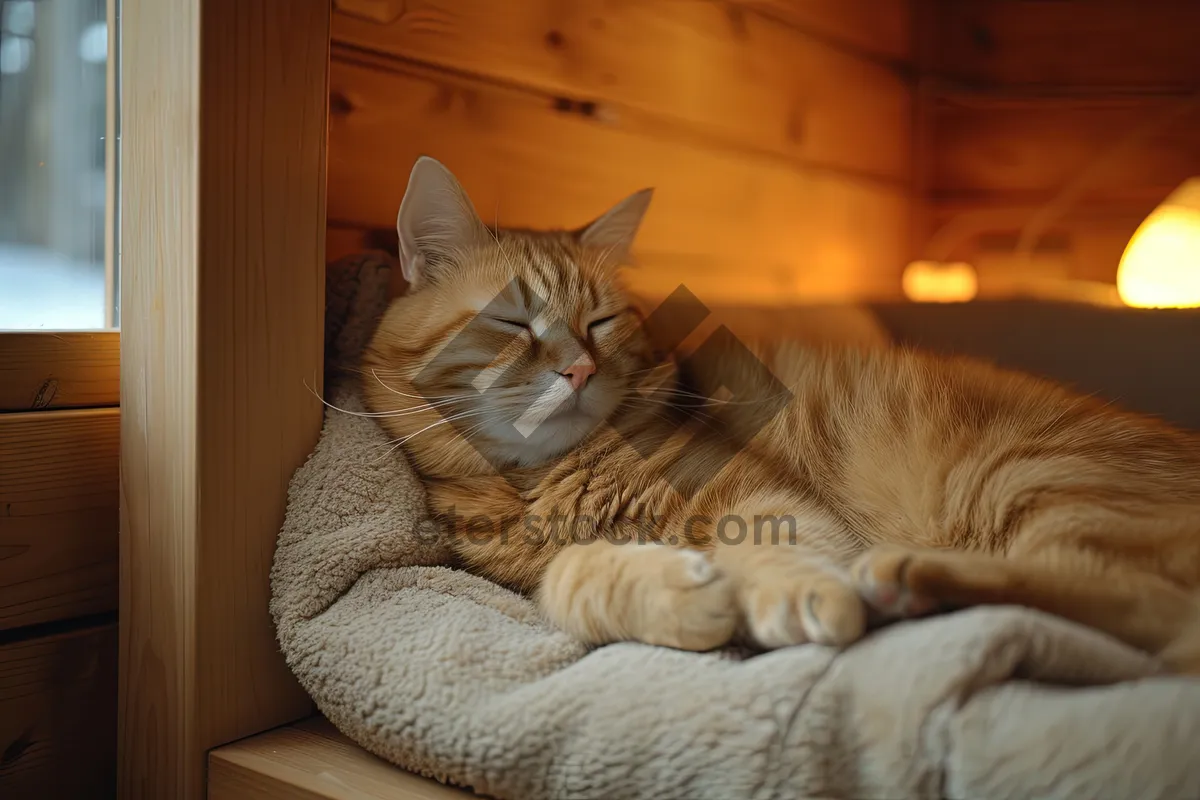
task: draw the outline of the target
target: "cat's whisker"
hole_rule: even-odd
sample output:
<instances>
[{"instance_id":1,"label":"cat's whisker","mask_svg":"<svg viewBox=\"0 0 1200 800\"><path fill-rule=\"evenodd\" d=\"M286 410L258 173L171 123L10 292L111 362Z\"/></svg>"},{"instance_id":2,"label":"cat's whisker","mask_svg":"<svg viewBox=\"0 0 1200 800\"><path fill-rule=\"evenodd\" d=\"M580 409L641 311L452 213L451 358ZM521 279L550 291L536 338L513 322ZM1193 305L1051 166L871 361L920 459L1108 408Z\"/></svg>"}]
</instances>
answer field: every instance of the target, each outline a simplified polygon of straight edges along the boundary
<instances>
[{"instance_id":1,"label":"cat's whisker","mask_svg":"<svg viewBox=\"0 0 1200 800\"><path fill-rule=\"evenodd\" d=\"M757 398L742 401L734 400L723 400L688 391L665 387L648 387L638 389L639 392L644 394L649 393L662 394L699 400L706 404L716 406L749 405L758 405L777 398L786 396L786 392L781 392Z\"/></svg>"},{"instance_id":2,"label":"cat's whisker","mask_svg":"<svg viewBox=\"0 0 1200 800\"><path fill-rule=\"evenodd\" d=\"M385 443L392 446L378 458L385 458L397 449L403 446L419 435L437 427L463 419L483 415L494 414L490 409L475 409L477 410L463 412L434 422L414 432ZM491 419L482 420L485 425ZM386 446L382 444L378 446Z\"/></svg>"},{"instance_id":3,"label":"cat's whisker","mask_svg":"<svg viewBox=\"0 0 1200 800\"><path fill-rule=\"evenodd\" d=\"M437 409L461 401L453 400L442 401L435 403L427 403L400 409L394 409L385 411L373 412L356 411L340 407L326 399L305 381L305 387L325 406L330 409L346 415L364 418L383 418L405 416Z\"/></svg>"},{"instance_id":4,"label":"cat's whisker","mask_svg":"<svg viewBox=\"0 0 1200 800\"><path fill-rule=\"evenodd\" d=\"M377 370L373 368L370 373L382 387L395 394L405 397L424 401L462 399L469 399L473 396L469 393L464 393L453 395L436 395L426 396L409 394L399 390L391 386L382 380L379 376Z\"/></svg>"},{"instance_id":5,"label":"cat's whisker","mask_svg":"<svg viewBox=\"0 0 1200 800\"><path fill-rule=\"evenodd\" d=\"M672 407L667 404L640 397L628 397L624 405L629 408L641 408L651 410L659 419L669 422L677 422L666 416L665 411L668 407ZM723 422L718 417L700 410L699 407L685 407L673 403L674 408L688 408L687 414L691 418L696 419L711 429L718 430L711 422Z\"/></svg>"},{"instance_id":6,"label":"cat's whisker","mask_svg":"<svg viewBox=\"0 0 1200 800\"><path fill-rule=\"evenodd\" d=\"M426 396L409 394L396 389L381 381L380 384L393 393L403 397L425 401L430 401L430 405L435 406L445 403L462 402L479 399L480 394L475 390L453 395L432 395ZM495 387L489 390L488 394L489 398L503 400L523 397L526 391L526 387Z\"/></svg>"},{"instance_id":7,"label":"cat's whisker","mask_svg":"<svg viewBox=\"0 0 1200 800\"><path fill-rule=\"evenodd\" d=\"M361 367L347 366L341 369L346 372L350 372L361 375L367 375L377 371L379 373L385 375L390 375L399 376L405 373L401 370L396 370L373 368L372 370L368 370Z\"/></svg>"},{"instance_id":8,"label":"cat's whisker","mask_svg":"<svg viewBox=\"0 0 1200 800\"><path fill-rule=\"evenodd\" d=\"M409 416L434 411L441 413L444 409L448 409L453 406L458 405L466 401L451 400L434 403L419 405L402 409L398 409L389 411L379 412L374 416L382 418L389 418Z\"/></svg>"},{"instance_id":9,"label":"cat's whisker","mask_svg":"<svg viewBox=\"0 0 1200 800\"><path fill-rule=\"evenodd\" d=\"M489 418L476 423L465 430L459 432L459 435L463 438L469 441L471 436L482 429L495 420Z\"/></svg>"},{"instance_id":10,"label":"cat's whisker","mask_svg":"<svg viewBox=\"0 0 1200 800\"><path fill-rule=\"evenodd\" d=\"M436 427L469 418L481 416L496 415L492 409L476 409L474 410L461 412L431 423L416 431L401 438L398 443L404 444L421 434Z\"/></svg>"},{"instance_id":11,"label":"cat's whisker","mask_svg":"<svg viewBox=\"0 0 1200 800\"><path fill-rule=\"evenodd\" d=\"M654 366L622 373L618 376L621 378L634 378L650 374L657 371L669 371L676 366L670 363L665 363Z\"/></svg>"}]
</instances>

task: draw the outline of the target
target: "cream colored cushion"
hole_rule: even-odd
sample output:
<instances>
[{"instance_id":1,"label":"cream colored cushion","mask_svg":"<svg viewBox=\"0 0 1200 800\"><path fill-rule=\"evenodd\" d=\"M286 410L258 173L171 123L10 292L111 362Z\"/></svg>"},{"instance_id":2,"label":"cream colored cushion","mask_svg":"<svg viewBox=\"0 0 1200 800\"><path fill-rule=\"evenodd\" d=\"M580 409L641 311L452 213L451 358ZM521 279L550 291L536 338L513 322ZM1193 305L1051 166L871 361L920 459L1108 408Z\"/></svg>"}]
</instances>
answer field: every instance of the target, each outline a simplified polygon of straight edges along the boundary
<instances>
[{"instance_id":1,"label":"cream colored cushion","mask_svg":"<svg viewBox=\"0 0 1200 800\"><path fill-rule=\"evenodd\" d=\"M637 644L588 649L543 622L529 600L449 566L447 551L426 518L422 487L399 452L386 457L387 439L370 419L330 412L318 448L292 480L287 517L275 555L272 608L281 648L297 677L329 719L363 747L410 770L511 800L550 798L730 800L734 798L1138 798L1200 797L1200 681L1155 676L1152 660L1096 633L1033 612L1006 608L979 609L885 629L843 652L811 644L762 655L739 653L694 654ZM381 304L377 298L351 299L330 343L332 360L352 360ZM352 274L361 291L386 286L385 264L368 258L340 265L331 275ZM331 401L351 411L362 409L352 389L333 391Z\"/></svg>"}]
</instances>

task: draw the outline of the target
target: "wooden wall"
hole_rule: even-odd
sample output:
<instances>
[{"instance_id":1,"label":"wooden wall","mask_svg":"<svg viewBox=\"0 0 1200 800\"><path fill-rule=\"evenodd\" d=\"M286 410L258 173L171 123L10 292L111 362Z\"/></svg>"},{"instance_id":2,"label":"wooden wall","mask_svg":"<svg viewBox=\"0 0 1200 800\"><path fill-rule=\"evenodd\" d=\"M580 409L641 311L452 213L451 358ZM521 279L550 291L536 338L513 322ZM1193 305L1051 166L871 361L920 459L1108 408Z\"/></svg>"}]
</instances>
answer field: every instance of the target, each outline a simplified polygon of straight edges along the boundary
<instances>
[{"instance_id":1,"label":"wooden wall","mask_svg":"<svg viewBox=\"0 0 1200 800\"><path fill-rule=\"evenodd\" d=\"M1048 224L1037 269L1071 277L1112 282L1123 247L1144 216L1183 179L1200 173L1200 1L1183 0L928 0L921 8L919 70L924 73L920 93L923 98L921 170L930 204L929 233L953 219L966 235L958 237L957 255L1000 264L1022 227L1066 189L1062 214Z\"/></svg>"},{"instance_id":2,"label":"wooden wall","mask_svg":"<svg viewBox=\"0 0 1200 800\"><path fill-rule=\"evenodd\" d=\"M648 294L666 293L683 281L703 299L764 302L843 298L854 295L895 296L912 237L913 182L910 0L724 0L709 2L650 0L527 0L519 3L473 0L338 0L334 2L329 167L329 245L331 257L361 247L368 230L391 231L410 167L420 153L438 157L460 177L482 215L506 225L577 226L628 194L650 184L658 189L635 252L640 265L634 285Z\"/></svg>"},{"instance_id":3,"label":"wooden wall","mask_svg":"<svg viewBox=\"0 0 1200 800\"><path fill-rule=\"evenodd\" d=\"M68 333L0 332L0 798L109 798L116 790L118 539L118 456L120 413L118 407L118 335L117 331Z\"/></svg>"}]
</instances>

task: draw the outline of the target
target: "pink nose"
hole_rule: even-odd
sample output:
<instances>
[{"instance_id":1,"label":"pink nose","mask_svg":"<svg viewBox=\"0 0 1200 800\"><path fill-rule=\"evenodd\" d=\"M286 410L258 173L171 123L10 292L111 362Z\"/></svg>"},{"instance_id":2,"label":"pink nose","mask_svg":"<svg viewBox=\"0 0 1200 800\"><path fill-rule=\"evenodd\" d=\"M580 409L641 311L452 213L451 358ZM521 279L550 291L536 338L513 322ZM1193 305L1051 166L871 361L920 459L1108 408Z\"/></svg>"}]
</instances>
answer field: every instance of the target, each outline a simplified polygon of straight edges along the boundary
<instances>
[{"instance_id":1,"label":"pink nose","mask_svg":"<svg viewBox=\"0 0 1200 800\"><path fill-rule=\"evenodd\" d=\"M578 391L584 387L589 377L597 372L595 365L591 360L585 356L564 371L557 373L567 379L574 391Z\"/></svg>"}]
</instances>

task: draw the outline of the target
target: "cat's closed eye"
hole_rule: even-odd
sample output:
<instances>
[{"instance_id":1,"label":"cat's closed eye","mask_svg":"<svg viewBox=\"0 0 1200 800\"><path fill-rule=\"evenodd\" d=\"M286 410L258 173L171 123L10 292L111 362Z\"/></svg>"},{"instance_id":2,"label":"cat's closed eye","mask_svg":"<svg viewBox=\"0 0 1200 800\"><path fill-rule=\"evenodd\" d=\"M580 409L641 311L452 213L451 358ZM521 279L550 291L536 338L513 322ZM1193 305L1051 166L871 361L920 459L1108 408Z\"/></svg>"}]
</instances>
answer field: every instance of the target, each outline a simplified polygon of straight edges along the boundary
<instances>
[{"instance_id":1,"label":"cat's closed eye","mask_svg":"<svg viewBox=\"0 0 1200 800\"><path fill-rule=\"evenodd\" d=\"M593 332L597 329L616 320L619 314L613 314L599 319L594 320L588 323L588 328L589 332Z\"/></svg>"},{"instance_id":2,"label":"cat's closed eye","mask_svg":"<svg viewBox=\"0 0 1200 800\"><path fill-rule=\"evenodd\" d=\"M500 324L511 328L529 331L532 330L530 323L518 319L498 317L490 317L491 320Z\"/></svg>"}]
</instances>

